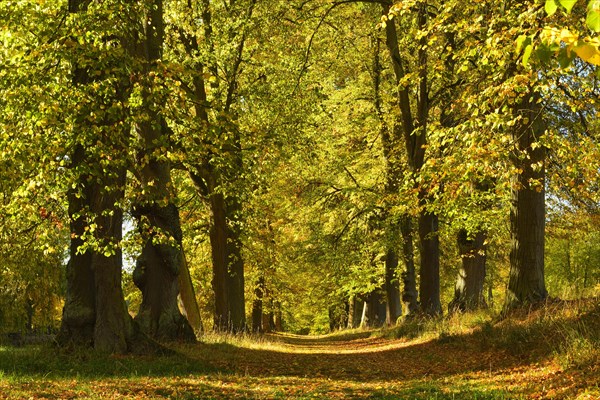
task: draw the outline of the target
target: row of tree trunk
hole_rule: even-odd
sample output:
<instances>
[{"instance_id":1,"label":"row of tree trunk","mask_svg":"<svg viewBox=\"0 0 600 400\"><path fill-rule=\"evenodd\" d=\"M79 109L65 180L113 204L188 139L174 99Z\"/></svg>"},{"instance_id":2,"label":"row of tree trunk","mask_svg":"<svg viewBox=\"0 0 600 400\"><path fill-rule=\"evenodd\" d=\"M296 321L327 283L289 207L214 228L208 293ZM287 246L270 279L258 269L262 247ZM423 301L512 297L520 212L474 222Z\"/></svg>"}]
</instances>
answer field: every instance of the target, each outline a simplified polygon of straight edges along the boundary
<instances>
[{"instance_id":1,"label":"row of tree trunk","mask_svg":"<svg viewBox=\"0 0 600 400\"><path fill-rule=\"evenodd\" d=\"M532 88L517 102L512 114L523 118L513 126L511 133L515 144L512 157L515 173L512 187L511 234L513 246L510 257L510 276L505 310L526 303L543 301L547 296L544 280L544 224L545 220L544 181L544 148L537 143L545 128L537 98ZM377 291L367 295L364 303L362 324L371 322L393 324L402 314L409 316L419 313L431 316L441 314L439 270L440 256L437 214L428 211L429 191L415 182L420 209L417 228L420 263L419 267L420 287L416 289L416 271L414 262L413 229L410 215L401 216L399 221L394 221L384 212L388 233L388 247L385 259L385 281L383 292ZM380 121L383 153L386 164L385 197L390 198L398 194L399 184L406 174L402 164L406 164L412 176L417 176L425 162L427 143L427 126L430 111L426 37L420 39L417 57L418 82L412 86L406 83L409 65L401 56L394 19L385 24L386 43L397 87L397 102L399 119L389 128L384 117L380 91L383 67L380 58L379 39L375 42L373 70L374 107ZM461 261L453 298L448 307L449 311L466 311L486 306L483 290L486 273L486 244L487 232L480 230L472 232L462 228L457 233L457 245ZM428 15L425 2L416 9L416 24L421 31L426 27ZM359 326L356 299L350 299L348 326ZM373 314L378 305L385 304L385 316ZM406 161L402 162L399 147L404 142ZM389 14L390 6L384 4L381 9L384 16ZM490 190L475 182L475 190ZM398 269L400 259L405 266L401 274ZM453 123L448 117L442 124ZM391 202L386 209L391 209Z\"/></svg>"},{"instance_id":2,"label":"row of tree trunk","mask_svg":"<svg viewBox=\"0 0 600 400\"><path fill-rule=\"evenodd\" d=\"M122 353L133 350L137 344L149 338L161 340L195 340L195 332L202 332L202 324L182 245L182 232L171 175L172 168L166 154L170 146L170 132L161 113L163 96L153 82L161 59L164 37L163 0L153 0L146 10L142 31L130 26L118 40L126 54L142 66L137 78L142 84L142 110L134 126L128 123L131 111L126 105L131 89L131 78L122 66L95 72L85 58L74 60L72 86L85 95L86 103L79 106L75 121L74 143L70 167L74 181L68 194L71 236L70 257L67 268L67 292L58 342L66 346L91 346L103 352ZM210 235L213 258L213 286L216 300L215 329L238 331L245 330L244 279L239 226L240 205L235 198L223 195L215 181L219 171L210 171L209 176L203 176L201 186L209 189L204 193L214 217ZM120 248L127 170L135 176L137 195L132 209L143 244L133 275L134 282L142 293L142 302L135 319L130 318L121 290L122 256ZM90 88L90 83L108 78L120 82L113 96L97 96ZM69 0L69 11L72 15L88 13L89 0ZM98 109L119 109L120 113L106 113L99 123L93 124L85 117ZM127 163L133 142L137 144L137 159L134 165ZM182 300L185 316L180 312L178 297ZM230 152L241 155L237 146Z\"/></svg>"}]
</instances>

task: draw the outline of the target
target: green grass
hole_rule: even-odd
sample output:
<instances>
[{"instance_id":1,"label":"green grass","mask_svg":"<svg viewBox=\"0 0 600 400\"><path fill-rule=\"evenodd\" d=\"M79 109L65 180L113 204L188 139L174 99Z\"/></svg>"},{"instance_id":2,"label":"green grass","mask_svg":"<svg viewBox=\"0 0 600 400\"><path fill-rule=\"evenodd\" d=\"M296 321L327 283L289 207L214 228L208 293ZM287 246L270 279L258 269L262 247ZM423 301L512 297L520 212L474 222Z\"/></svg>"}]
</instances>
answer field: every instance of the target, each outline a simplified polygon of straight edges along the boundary
<instances>
[{"instance_id":1,"label":"green grass","mask_svg":"<svg viewBox=\"0 0 600 400\"><path fill-rule=\"evenodd\" d=\"M116 377L157 376L172 376L185 375L191 373L204 373L215 372L214 368L201 365L181 355L151 357L133 356L113 356L98 354L92 351L82 351L75 353L63 353L49 346L30 346L20 348L0 347L0 373L4 377L50 377L54 378L65 377L78 377L93 378Z\"/></svg>"}]
</instances>

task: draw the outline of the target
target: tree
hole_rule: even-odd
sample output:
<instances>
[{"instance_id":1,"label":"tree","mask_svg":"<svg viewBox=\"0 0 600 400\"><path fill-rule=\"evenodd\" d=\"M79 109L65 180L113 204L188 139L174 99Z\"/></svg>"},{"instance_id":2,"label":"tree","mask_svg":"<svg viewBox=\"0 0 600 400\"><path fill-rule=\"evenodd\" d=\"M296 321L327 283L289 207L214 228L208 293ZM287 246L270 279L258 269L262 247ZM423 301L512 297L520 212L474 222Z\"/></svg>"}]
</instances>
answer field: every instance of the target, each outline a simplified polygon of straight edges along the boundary
<instances>
[{"instance_id":1,"label":"tree","mask_svg":"<svg viewBox=\"0 0 600 400\"><path fill-rule=\"evenodd\" d=\"M3 111L0 115L0 203L0 255L1 307L0 317L3 330L22 331L37 329L55 328L64 291L64 249L69 240L68 231L65 227L64 174L58 167L64 153L62 132L65 125L61 123L62 85L66 80L58 63L63 47L55 41L63 35L66 12L55 4L35 6L27 2L0 3L0 18L3 22L0 34L3 42L2 67L0 71L0 105Z\"/></svg>"},{"instance_id":2,"label":"tree","mask_svg":"<svg viewBox=\"0 0 600 400\"><path fill-rule=\"evenodd\" d=\"M386 321L388 325L395 324L398 318L402 315L401 300L405 305L404 309L406 317L412 315L418 310L414 256L413 239L411 223L411 217L408 213L399 217L399 222L397 217L388 215L388 246L385 263ZM387 125L382 106L382 97L380 92L382 68L380 57L380 41L377 37L374 55L373 75L374 93L374 107L381 124L381 139L386 168L385 196L397 201L401 181L405 175L401 164L399 150L401 143L401 126L394 120L391 130ZM397 236L401 236L402 247L400 253L406 269L402 274L403 286L401 299L400 297L400 277L397 269L399 261L397 246ZM393 204L387 204L385 213L389 214Z\"/></svg>"},{"instance_id":3,"label":"tree","mask_svg":"<svg viewBox=\"0 0 600 400\"><path fill-rule=\"evenodd\" d=\"M424 164L427 145L428 125L430 117L428 55L427 40L428 9L427 2L417 4L414 20L416 31L421 34L416 44L416 69L414 73L416 83L413 88L406 80L410 75L409 64L401 54L396 28L396 22L400 17L387 20L391 10L390 5L382 5L382 18L386 35L386 41L397 87L397 101L409 168L416 178ZM418 225L420 264L420 288L419 292L421 311L428 315L441 314L439 272L439 259L438 214L428 209L429 194L426 188L418 186L415 180L415 184L418 188L419 208ZM416 99L411 100L411 93L416 93ZM415 109L417 115L412 116Z\"/></svg>"},{"instance_id":4,"label":"tree","mask_svg":"<svg viewBox=\"0 0 600 400\"><path fill-rule=\"evenodd\" d=\"M126 36L116 36L110 39L109 30L99 22L118 4L102 6L79 0L70 0L69 7L75 32L85 32L91 26L103 28L107 31L87 31L97 35L91 42L79 46L74 44L72 80L77 102L73 110L72 152L70 156L70 168L74 181L68 194L71 235L70 256L67 268L67 298L65 304L59 341L65 344L92 344L94 348L102 352L121 353L128 351L133 334L133 326L124 301L121 283L122 258L120 248L123 213L121 206L124 199L129 130L125 103L128 97L128 77L123 69L115 68L112 75L106 73L106 67L123 62L121 51L104 51L102 44L107 40L115 40L115 46L126 46L131 40Z\"/></svg>"},{"instance_id":5,"label":"tree","mask_svg":"<svg viewBox=\"0 0 600 400\"><path fill-rule=\"evenodd\" d=\"M545 126L537 95L530 88L521 99L517 100L514 110L515 114L520 117L520 122L516 123L511 132L515 145L513 156L514 167L518 170L514 177L511 210L511 236L513 244L510 256L511 266L507 292L506 307L510 308L522 303L537 303L544 300L548 295L545 287L544 272L545 218L545 148L538 142L545 131Z\"/></svg>"},{"instance_id":6,"label":"tree","mask_svg":"<svg viewBox=\"0 0 600 400\"><path fill-rule=\"evenodd\" d=\"M241 77L247 42L256 1L231 1L222 5L207 0L177 4L181 22L175 29L179 43L174 45L183 47L181 62L185 73L180 80L188 102L192 105L193 115L182 117L191 119L192 135L183 143L188 171L200 194L209 204L212 216L210 239L213 264L213 289L215 296L214 327L220 330L244 331L245 327L244 262L242 252L243 203L241 186L245 167L242 155L243 137L238 119L240 86L245 82ZM194 14L201 18L193 18Z\"/></svg>"},{"instance_id":7,"label":"tree","mask_svg":"<svg viewBox=\"0 0 600 400\"><path fill-rule=\"evenodd\" d=\"M161 74L160 63L162 58L164 35L163 0L153 0L147 7L144 24L144 41L138 45L143 47L135 51L143 57L143 69L140 77L141 115L136 127L139 139L140 151L138 155L139 167L135 172L139 180L138 197L135 201L133 212L138 221L138 225L144 244L134 272L134 281L143 293L142 304L135 318L143 331L156 338L193 340L195 336L189 323L179 311L177 297L179 292L178 279L181 269L186 268L182 247L182 234L178 209L174 202L175 196L171 178L171 163L167 156L170 146L169 129L161 110L164 106L164 96L155 78Z\"/></svg>"}]
</instances>

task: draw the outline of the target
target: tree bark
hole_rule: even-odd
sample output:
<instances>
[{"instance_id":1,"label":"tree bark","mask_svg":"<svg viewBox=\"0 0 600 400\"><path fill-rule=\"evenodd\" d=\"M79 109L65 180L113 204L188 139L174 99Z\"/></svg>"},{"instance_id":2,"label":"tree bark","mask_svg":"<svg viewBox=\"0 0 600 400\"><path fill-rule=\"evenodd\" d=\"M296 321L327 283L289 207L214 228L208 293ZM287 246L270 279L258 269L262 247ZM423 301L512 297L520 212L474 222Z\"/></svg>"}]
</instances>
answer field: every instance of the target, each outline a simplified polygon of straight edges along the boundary
<instances>
[{"instance_id":1,"label":"tree bark","mask_svg":"<svg viewBox=\"0 0 600 400\"><path fill-rule=\"evenodd\" d=\"M439 266L439 260L440 256L439 249L438 224L438 216L423 210L419 216L419 225L420 255L421 259L420 266L420 301L421 311L426 315L431 316L441 314L440 289Z\"/></svg>"},{"instance_id":2,"label":"tree bark","mask_svg":"<svg viewBox=\"0 0 600 400\"><path fill-rule=\"evenodd\" d=\"M124 144L129 136L129 125L125 123L126 115L118 113L101 113L100 125L96 125L93 140L98 142L96 151L86 151L86 130L94 128L86 118L90 108L109 109L114 103L123 103L129 93L125 79L120 79L115 97L103 97L82 105L82 115L76 117L79 139L72 154L71 165L77 183L68 193L71 235L70 258L67 268L67 294L58 342L64 345L77 345L92 346L99 351L109 353L126 353L129 349L129 341L133 334L133 326L125 304L121 284L122 263L121 250L123 212L119 205L123 203L126 173ZM73 84L86 91L85 85L92 81L88 69L78 67L76 63L73 73ZM69 13L85 12L88 1L69 0ZM86 234L92 234L95 240L90 249L82 250ZM106 73L102 70L94 79L106 79Z\"/></svg>"},{"instance_id":3,"label":"tree bark","mask_svg":"<svg viewBox=\"0 0 600 400\"><path fill-rule=\"evenodd\" d=\"M84 243L82 238L85 232L86 222L84 214L89 207L90 191L87 176L81 173L75 172L78 176L77 180L79 189L70 189L67 194L71 237L66 275L66 296L60 330L56 340L63 346L92 346L96 316L95 280L92 265L92 253L88 250L80 254L78 250ZM85 153L82 145L77 145L73 154L71 168L76 171L85 163Z\"/></svg>"},{"instance_id":4,"label":"tree bark","mask_svg":"<svg viewBox=\"0 0 600 400\"><path fill-rule=\"evenodd\" d=\"M240 219L241 205L236 197L232 197L228 203L227 215L228 229L228 256L229 264L228 269L230 308L231 327L233 332L242 332L246 330L245 296L244 287L245 289L244 262L242 256L242 251Z\"/></svg>"},{"instance_id":5,"label":"tree bark","mask_svg":"<svg viewBox=\"0 0 600 400\"><path fill-rule=\"evenodd\" d=\"M399 280L396 274L398 265L398 258L396 254L393 250L389 249L385 261L385 271L386 275L385 280L386 306L386 325L395 325L398 319L401 315L400 289Z\"/></svg>"},{"instance_id":6,"label":"tree bark","mask_svg":"<svg viewBox=\"0 0 600 400\"><path fill-rule=\"evenodd\" d=\"M196 295L191 277L185 254L182 249L183 265L178 276L179 294L183 307L185 316L197 336L201 335L204 330L200 313L199 307L197 302Z\"/></svg>"},{"instance_id":7,"label":"tree bark","mask_svg":"<svg viewBox=\"0 0 600 400\"><path fill-rule=\"evenodd\" d=\"M384 301L384 297L380 290L374 290L367 296L367 300L364 302L364 306L360 326L363 327L378 327L382 326L385 322L386 318L386 309Z\"/></svg>"},{"instance_id":8,"label":"tree bark","mask_svg":"<svg viewBox=\"0 0 600 400\"><path fill-rule=\"evenodd\" d=\"M398 144L401 140L400 127L398 123L394 124L392 136L385 120L382 108L381 91L381 77L382 67L380 59L380 40L376 40L376 46L374 50L373 76L374 94L374 106L381 125L380 129L382 145L386 166L386 177L385 190L386 198L394 199L399 189L399 183L403 177L403 172L400 162L398 151ZM389 214L393 204L387 204L384 213L388 239L385 266L386 317L386 325L394 325L402 313L398 275L398 258L396 249L397 237L400 230L399 226ZM410 255L403 254L405 261L412 257L412 251ZM407 246L403 246L402 250L407 250Z\"/></svg>"},{"instance_id":9,"label":"tree bark","mask_svg":"<svg viewBox=\"0 0 600 400\"><path fill-rule=\"evenodd\" d=\"M530 91L515 108L515 116L519 115L524 118L515 124L512 131L512 137L515 147L512 157L513 165L517 171L513 177L513 184L510 216L512 249L510 255L510 269L505 306L505 310L521 305L539 303L547 298L544 275L545 205L545 149L538 141L545 130L537 95Z\"/></svg>"},{"instance_id":10,"label":"tree bark","mask_svg":"<svg viewBox=\"0 0 600 400\"><path fill-rule=\"evenodd\" d=\"M406 215L401 219L400 226L403 244L402 245L402 252L405 269L401 276L403 284L402 291L403 315L409 318L417 313L419 309L418 298L418 293L416 287L416 272L414 258L413 231L411 225L411 218Z\"/></svg>"},{"instance_id":11,"label":"tree bark","mask_svg":"<svg viewBox=\"0 0 600 400\"><path fill-rule=\"evenodd\" d=\"M187 53L191 55L198 52L206 52L213 56L206 65L199 63L195 66L198 72L192 79L195 111L200 125L207 129L215 128L222 134L208 144L214 149L203 155L203 161L191 161L190 176L204 197L208 200L211 211L211 222L210 237L213 265L213 274L212 285L215 298L214 329L224 331L240 332L246 330L244 280L244 264L242 256L241 226L242 203L238 194L225 190L225 186L234 187L242 175L243 169L242 151L240 134L237 130L235 112L231 109L234 103L243 57L246 35L245 30L235 48L235 54L230 64L225 69L227 87L225 97L216 112L217 116L212 120L209 115L207 88L203 71L208 70L217 79L209 84L213 95L217 98L224 94L220 77L217 51L213 35L211 1L203 0L200 5L200 12L203 23L205 48L200 48L197 35L181 30L180 37ZM255 1L251 1L245 15L249 19L252 15ZM197 144L204 147L207 143L203 139L197 139ZM220 158L219 166L215 166L214 158ZM237 35L232 35L231 42L235 41Z\"/></svg>"},{"instance_id":12,"label":"tree bark","mask_svg":"<svg viewBox=\"0 0 600 400\"><path fill-rule=\"evenodd\" d=\"M276 301L274 303L274 330L278 332L283 332L284 330L284 325L282 308L281 303L282 302Z\"/></svg>"},{"instance_id":13,"label":"tree bark","mask_svg":"<svg viewBox=\"0 0 600 400\"><path fill-rule=\"evenodd\" d=\"M243 261L241 255L241 243L239 233L237 211L235 207L231 207L224 195L219 192L213 192L210 197L210 203L212 215L212 225L210 231L210 238L213 267L213 279L212 284L215 297L215 304L214 325L216 330L238 332L244 331L246 327L245 314L244 281Z\"/></svg>"},{"instance_id":14,"label":"tree bark","mask_svg":"<svg viewBox=\"0 0 600 400\"><path fill-rule=\"evenodd\" d=\"M77 143L72 154L71 167L76 177L76 185L69 189L67 195L71 237L66 275L67 281L65 305L64 304L60 331L57 340L63 346L74 345L93 346L94 327L96 316L94 273L92 267L92 255L90 251L79 252L79 248L84 244L83 237L86 225L85 212L89 209L91 192L89 175L82 171L88 161L83 144ZM89 82L90 78L86 70L75 65L73 71L72 84L76 86L83 85ZM68 7L69 13L73 14L85 11L88 2L84 0L69 0Z\"/></svg>"},{"instance_id":15,"label":"tree bark","mask_svg":"<svg viewBox=\"0 0 600 400\"><path fill-rule=\"evenodd\" d=\"M263 276L261 276L256 284L254 293L255 295L252 306L252 331L256 333L264 333L263 324L263 300L265 289L265 281Z\"/></svg>"},{"instance_id":16,"label":"tree bark","mask_svg":"<svg viewBox=\"0 0 600 400\"><path fill-rule=\"evenodd\" d=\"M114 174L106 176L100 187L101 191L94 193L92 210L97 214L95 220L99 237L105 245L113 248L115 252L93 252L91 261L95 279L96 315L94 333L94 348L104 353L126 353L129 349L128 343L133 334L133 325L125 303L122 288L122 253L120 247L122 236L123 211L114 204L120 204L124 200L126 173L124 166L118 167Z\"/></svg>"},{"instance_id":17,"label":"tree bark","mask_svg":"<svg viewBox=\"0 0 600 400\"><path fill-rule=\"evenodd\" d=\"M459 270L453 299L448 306L449 312L460 311L462 312L475 310L486 306L484 294L484 284L486 273L486 256L485 241L487 236L485 232L481 231L477 232L474 237L469 237L469 232L465 229L460 229L457 235L457 243L461 260L461 266Z\"/></svg>"},{"instance_id":18,"label":"tree bark","mask_svg":"<svg viewBox=\"0 0 600 400\"><path fill-rule=\"evenodd\" d=\"M363 311L363 304L364 302L355 295L350 298L349 303L348 329L358 328L361 322Z\"/></svg>"},{"instance_id":19,"label":"tree bark","mask_svg":"<svg viewBox=\"0 0 600 400\"><path fill-rule=\"evenodd\" d=\"M164 340L194 340L195 336L190 324L180 312L178 306L177 297L179 293L178 278L180 270L183 266L183 256L181 250L181 231L179 227L179 215L175 204L169 204L164 207L156 206L144 207L144 212L135 214L141 221L143 216L148 223L147 227L141 226L145 243L142 252L137 261L133 276L135 285L142 291L142 303L135 319L143 332L154 338ZM157 236L157 232L163 232L169 239Z\"/></svg>"},{"instance_id":20,"label":"tree bark","mask_svg":"<svg viewBox=\"0 0 600 400\"><path fill-rule=\"evenodd\" d=\"M263 309L262 322L263 331L266 333L269 333L276 330L276 323L275 319L276 313L280 311L280 307L278 302L274 302L273 299L269 299L268 306ZM265 309L268 308L268 310ZM264 306L264 301L263 304Z\"/></svg>"}]
</instances>

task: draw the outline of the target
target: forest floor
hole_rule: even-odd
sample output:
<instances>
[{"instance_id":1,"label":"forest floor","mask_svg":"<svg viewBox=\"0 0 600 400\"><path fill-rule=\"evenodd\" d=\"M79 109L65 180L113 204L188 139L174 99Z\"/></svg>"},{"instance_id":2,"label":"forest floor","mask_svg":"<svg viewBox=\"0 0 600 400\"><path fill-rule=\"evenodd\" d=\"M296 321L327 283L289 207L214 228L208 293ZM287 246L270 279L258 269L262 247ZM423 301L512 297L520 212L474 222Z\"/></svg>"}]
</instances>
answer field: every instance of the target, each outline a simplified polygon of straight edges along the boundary
<instances>
[{"instance_id":1,"label":"forest floor","mask_svg":"<svg viewBox=\"0 0 600 400\"><path fill-rule=\"evenodd\" d=\"M600 303L593 301L575 305L563 303L551 305L532 312L521 312L501 321L495 321L485 314L447 318L436 321L415 321L385 330L351 330L324 336L302 336L283 334L237 337L208 335L198 344L173 344L175 354L161 357L119 356L103 357L88 353L62 354L53 349L34 347L14 348L0 347L0 399L146 399L161 398L184 399L343 399L347 398L426 399L600 399Z\"/></svg>"}]
</instances>

